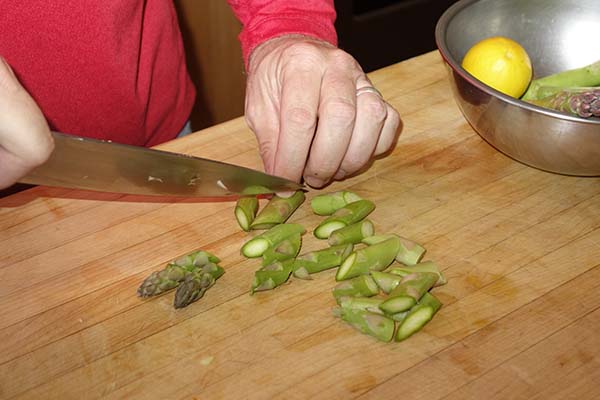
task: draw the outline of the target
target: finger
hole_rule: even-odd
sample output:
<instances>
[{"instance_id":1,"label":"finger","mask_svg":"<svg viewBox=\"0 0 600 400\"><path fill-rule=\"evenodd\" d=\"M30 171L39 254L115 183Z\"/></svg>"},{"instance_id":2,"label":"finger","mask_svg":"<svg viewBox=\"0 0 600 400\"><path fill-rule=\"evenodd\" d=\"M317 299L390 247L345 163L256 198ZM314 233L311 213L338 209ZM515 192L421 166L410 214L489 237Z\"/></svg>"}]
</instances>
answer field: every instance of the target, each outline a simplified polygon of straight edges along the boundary
<instances>
[{"instance_id":1,"label":"finger","mask_svg":"<svg viewBox=\"0 0 600 400\"><path fill-rule=\"evenodd\" d=\"M266 104L262 103L264 96L257 94L261 99L258 101L251 102L252 106L247 106L245 114L246 123L255 134L259 148L259 153L263 161L265 173L274 174L275 158L277 149L279 130L278 108L271 104Z\"/></svg>"},{"instance_id":2,"label":"finger","mask_svg":"<svg viewBox=\"0 0 600 400\"><path fill-rule=\"evenodd\" d=\"M321 187L331 180L339 168L350 143L355 123L356 113L356 81L346 73L335 71L328 71L323 78L321 89L321 98L319 106L319 122L308 160L304 175L306 182L313 187Z\"/></svg>"},{"instance_id":3,"label":"finger","mask_svg":"<svg viewBox=\"0 0 600 400\"><path fill-rule=\"evenodd\" d=\"M283 81L280 116L280 128L274 164L274 174L299 182L303 173L317 124L317 113L319 101L320 81L320 74L316 74L310 71L296 68L287 69Z\"/></svg>"},{"instance_id":4,"label":"finger","mask_svg":"<svg viewBox=\"0 0 600 400\"><path fill-rule=\"evenodd\" d=\"M357 111L356 120L351 140L346 153L338 171L335 176L336 179L341 179L345 176L353 174L365 166L373 155L379 140L382 129L387 116L388 108L386 104L377 92L359 91L356 99L357 103Z\"/></svg>"},{"instance_id":5,"label":"finger","mask_svg":"<svg viewBox=\"0 0 600 400\"><path fill-rule=\"evenodd\" d=\"M397 111L392 107L386 103L387 111L387 115L383 126L381 132L374 154L376 156L380 155L392 149L396 142L400 132L399 127L401 122L400 117Z\"/></svg>"}]
</instances>

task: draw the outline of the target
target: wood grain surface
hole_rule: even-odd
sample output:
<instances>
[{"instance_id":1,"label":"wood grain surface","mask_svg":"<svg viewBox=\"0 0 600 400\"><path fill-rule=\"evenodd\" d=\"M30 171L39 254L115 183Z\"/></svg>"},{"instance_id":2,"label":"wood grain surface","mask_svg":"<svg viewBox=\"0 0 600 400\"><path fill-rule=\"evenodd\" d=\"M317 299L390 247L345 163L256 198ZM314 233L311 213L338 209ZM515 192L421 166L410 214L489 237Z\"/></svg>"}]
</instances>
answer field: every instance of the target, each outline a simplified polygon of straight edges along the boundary
<instances>
[{"instance_id":1,"label":"wood grain surface","mask_svg":"<svg viewBox=\"0 0 600 400\"><path fill-rule=\"evenodd\" d=\"M37 187L0 199L0 399L389 399L600 399L600 179L554 175L527 167L499 153L479 137L465 121L454 102L442 60L435 51L370 74L374 83L403 116L403 131L395 151L362 174L331 186L326 190L350 189L378 204L372 216L377 232L395 232L422 243L428 250L426 258L436 261L446 273L448 285L434 289L445 305L425 329L403 343L380 343L350 328L332 316L334 271L320 273L311 281L294 280L278 289L249 296L249 287L259 262L242 258L238 250L250 235L241 231L234 220L232 202L203 202L191 199L170 200ZM218 254L226 273L199 303L174 311L172 293L146 300L136 298L136 288L144 277L174 258L199 248ZM261 169L255 138L240 118L163 145L159 147ZM307 203L290 219L313 229L322 218L311 214ZM323 246L309 234L305 235L303 251ZM308 199L320 192L311 190Z\"/></svg>"}]
</instances>

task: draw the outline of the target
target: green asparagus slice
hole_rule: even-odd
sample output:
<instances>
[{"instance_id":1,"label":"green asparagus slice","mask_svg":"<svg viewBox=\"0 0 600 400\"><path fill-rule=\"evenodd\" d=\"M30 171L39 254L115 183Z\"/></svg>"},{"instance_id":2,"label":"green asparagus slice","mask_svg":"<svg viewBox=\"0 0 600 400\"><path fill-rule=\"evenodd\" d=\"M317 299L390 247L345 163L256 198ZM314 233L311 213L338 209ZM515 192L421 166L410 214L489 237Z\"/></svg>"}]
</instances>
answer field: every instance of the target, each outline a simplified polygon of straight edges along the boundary
<instances>
[{"instance_id":1,"label":"green asparagus slice","mask_svg":"<svg viewBox=\"0 0 600 400\"><path fill-rule=\"evenodd\" d=\"M373 278L369 275L362 275L352 279L342 282L335 286L332 292L338 303L342 297L353 296L368 297L373 296L379 293L379 289Z\"/></svg>"},{"instance_id":2,"label":"green asparagus slice","mask_svg":"<svg viewBox=\"0 0 600 400\"><path fill-rule=\"evenodd\" d=\"M393 291L403 278L403 276L398 275L387 272L375 271L371 271L371 275L381 290L386 294L388 294Z\"/></svg>"},{"instance_id":3,"label":"green asparagus slice","mask_svg":"<svg viewBox=\"0 0 600 400\"><path fill-rule=\"evenodd\" d=\"M331 233L328 239L328 242L331 246L349 243L355 244L361 242L365 238L374 235L374 224L369 219L365 219L356 223L336 230Z\"/></svg>"},{"instance_id":4,"label":"green asparagus slice","mask_svg":"<svg viewBox=\"0 0 600 400\"><path fill-rule=\"evenodd\" d=\"M382 341L387 342L391 341L394 335L395 322L383 315L357 309L351 309L340 307L334 310L334 315L338 316L342 319L361 332Z\"/></svg>"},{"instance_id":5,"label":"green asparagus slice","mask_svg":"<svg viewBox=\"0 0 600 400\"><path fill-rule=\"evenodd\" d=\"M391 315L411 309L430 288L434 285L438 278L436 274L428 272L419 272L405 276L395 289L391 292L389 296L379 307L387 314Z\"/></svg>"},{"instance_id":6,"label":"green asparagus slice","mask_svg":"<svg viewBox=\"0 0 600 400\"><path fill-rule=\"evenodd\" d=\"M311 207L314 213L318 215L332 215L334 212L350 203L361 200L361 197L354 193L349 191L338 191L338 192L323 194L316 196L311 200Z\"/></svg>"},{"instance_id":7,"label":"green asparagus slice","mask_svg":"<svg viewBox=\"0 0 600 400\"><path fill-rule=\"evenodd\" d=\"M339 281L355 277L362 274L367 274L371 271L380 271L388 267L394 260L400 245L400 240L396 237L392 237L384 241L356 250L347 257L339 268L336 275L336 280Z\"/></svg>"},{"instance_id":8,"label":"green asparagus slice","mask_svg":"<svg viewBox=\"0 0 600 400\"><path fill-rule=\"evenodd\" d=\"M252 294L258 291L270 290L286 282L289 278L292 272L294 259L287 259L282 261L277 261L272 264L263 267L256 271L254 280L251 289L251 294Z\"/></svg>"},{"instance_id":9,"label":"green asparagus slice","mask_svg":"<svg viewBox=\"0 0 600 400\"><path fill-rule=\"evenodd\" d=\"M348 309L356 310L360 310L367 311L378 314L383 314L382 310L379 308L380 304L385 300L380 297L360 297L344 296L339 299L339 303L340 307Z\"/></svg>"},{"instance_id":10,"label":"green asparagus slice","mask_svg":"<svg viewBox=\"0 0 600 400\"><path fill-rule=\"evenodd\" d=\"M339 209L333 214L322 221L314 231L315 238L324 239L328 239L331 233L336 230L358 222L367 217L375 208L374 203L368 200L359 200L346 205Z\"/></svg>"},{"instance_id":11,"label":"green asparagus slice","mask_svg":"<svg viewBox=\"0 0 600 400\"><path fill-rule=\"evenodd\" d=\"M245 257L252 258L261 257L267 249L279 243L288 237L297 233L304 234L306 231L304 227L299 224L287 223L277 225L249 240L242 246L241 252Z\"/></svg>"},{"instance_id":12,"label":"green asparagus slice","mask_svg":"<svg viewBox=\"0 0 600 400\"><path fill-rule=\"evenodd\" d=\"M305 199L305 195L303 191L296 191L292 196L285 198L274 195L256 217L250 225L250 229L254 230L269 229L279 224L283 224L304 201Z\"/></svg>"},{"instance_id":13,"label":"green asparagus slice","mask_svg":"<svg viewBox=\"0 0 600 400\"><path fill-rule=\"evenodd\" d=\"M428 272L435 273L438 277L438 278L434 286L441 286L447 283L447 281L445 277L436 264L432 261L425 261L415 265L407 266L394 266L389 268L386 272L403 277L412 273L419 272Z\"/></svg>"},{"instance_id":14,"label":"green asparagus slice","mask_svg":"<svg viewBox=\"0 0 600 400\"><path fill-rule=\"evenodd\" d=\"M319 250L306 253L297 257L294 263L294 276L301 279L311 279L309 275L339 266L344 260L353 250L353 244L342 244L344 245L333 246Z\"/></svg>"},{"instance_id":15,"label":"green asparagus slice","mask_svg":"<svg viewBox=\"0 0 600 400\"><path fill-rule=\"evenodd\" d=\"M402 341L409 337L416 332L422 329L422 327L430 321L435 313L441 308L442 304L435 296L430 293L425 293L420 300L418 304L411 308L403 318L399 325L395 338L396 341Z\"/></svg>"},{"instance_id":16,"label":"green asparagus slice","mask_svg":"<svg viewBox=\"0 0 600 400\"><path fill-rule=\"evenodd\" d=\"M201 266L209 262L218 263L221 261L218 257L206 251L202 250L198 250L183 256L175 260L173 263L177 265L184 266L193 266L191 265Z\"/></svg>"},{"instance_id":17,"label":"green asparagus slice","mask_svg":"<svg viewBox=\"0 0 600 400\"><path fill-rule=\"evenodd\" d=\"M250 231L250 226L256 216L258 209L259 202L257 197L253 196L246 196L238 198L234 212L237 221L239 225L244 231Z\"/></svg>"},{"instance_id":18,"label":"green asparagus slice","mask_svg":"<svg viewBox=\"0 0 600 400\"><path fill-rule=\"evenodd\" d=\"M286 238L282 241L268 248L264 253L262 257L262 266L265 266L271 264L276 261L284 260L290 258L295 258L298 254L301 247L301 243L302 241L300 233L296 233Z\"/></svg>"},{"instance_id":19,"label":"green asparagus slice","mask_svg":"<svg viewBox=\"0 0 600 400\"><path fill-rule=\"evenodd\" d=\"M215 281L224 274L224 269L217 265L212 263L209 263L193 273L188 274L182 283L177 288L175 293L174 304L174 308L183 308L200 299L209 288L214 285Z\"/></svg>"},{"instance_id":20,"label":"green asparagus slice","mask_svg":"<svg viewBox=\"0 0 600 400\"><path fill-rule=\"evenodd\" d=\"M365 244L370 245L378 243L391 237L398 237L400 241L400 247L397 255L396 256L396 261L406 265L413 265L418 263L426 252L426 249L419 244L411 240L395 234L388 234L384 235L377 235L366 237L361 241Z\"/></svg>"}]
</instances>

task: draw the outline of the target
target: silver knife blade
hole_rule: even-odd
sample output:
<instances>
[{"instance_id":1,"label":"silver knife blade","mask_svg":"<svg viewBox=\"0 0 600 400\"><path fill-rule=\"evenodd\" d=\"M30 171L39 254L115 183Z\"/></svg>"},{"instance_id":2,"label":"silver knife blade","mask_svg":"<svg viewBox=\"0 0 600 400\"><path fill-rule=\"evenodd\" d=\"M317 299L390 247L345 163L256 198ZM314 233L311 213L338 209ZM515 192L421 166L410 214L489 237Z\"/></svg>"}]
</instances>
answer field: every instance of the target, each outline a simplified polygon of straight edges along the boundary
<instances>
[{"instance_id":1,"label":"silver knife blade","mask_svg":"<svg viewBox=\"0 0 600 400\"><path fill-rule=\"evenodd\" d=\"M226 163L187 155L69 135L53 132L55 149L47 162L33 170L19 181L23 183L139 195L149 195L195 197L223 197L244 194L255 194L297 190L304 187L295 182L247 168Z\"/></svg>"}]
</instances>

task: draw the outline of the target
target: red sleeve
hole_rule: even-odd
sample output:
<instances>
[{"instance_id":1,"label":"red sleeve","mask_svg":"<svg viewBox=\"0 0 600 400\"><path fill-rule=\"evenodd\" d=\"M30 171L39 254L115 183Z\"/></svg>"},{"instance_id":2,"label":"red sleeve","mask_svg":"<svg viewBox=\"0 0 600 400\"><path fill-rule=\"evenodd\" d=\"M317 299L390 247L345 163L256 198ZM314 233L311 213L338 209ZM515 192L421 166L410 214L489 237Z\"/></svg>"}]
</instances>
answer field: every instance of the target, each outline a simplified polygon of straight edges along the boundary
<instances>
[{"instance_id":1,"label":"red sleeve","mask_svg":"<svg viewBox=\"0 0 600 400\"><path fill-rule=\"evenodd\" d=\"M336 15L333 0L227 0L243 27L239 37L242 47L244 61L247 65L249 56L256 46L269 39L287 34L301 34L327 41L333 45L337 45L337 36L334 25Z\"/></svg>"}]
</instances>

